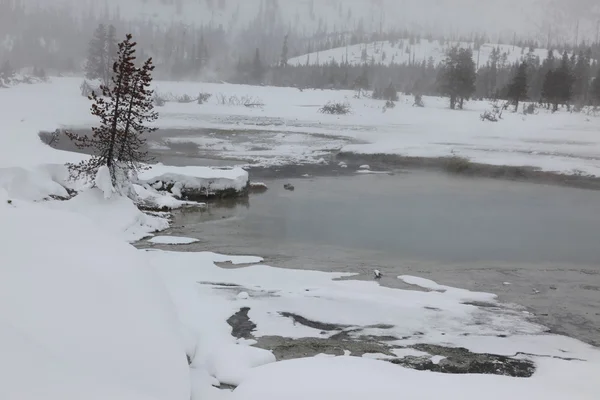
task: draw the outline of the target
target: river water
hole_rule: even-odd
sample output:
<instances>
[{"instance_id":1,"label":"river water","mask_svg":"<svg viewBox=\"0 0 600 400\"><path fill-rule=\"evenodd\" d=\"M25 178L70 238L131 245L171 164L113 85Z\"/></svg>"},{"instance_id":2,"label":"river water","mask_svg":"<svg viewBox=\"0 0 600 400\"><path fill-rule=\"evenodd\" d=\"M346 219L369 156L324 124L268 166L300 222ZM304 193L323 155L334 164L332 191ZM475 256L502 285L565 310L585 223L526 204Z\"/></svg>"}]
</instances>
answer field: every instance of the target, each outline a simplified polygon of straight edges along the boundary
<instances>
[{"instance_id":1,"label":"river water","mask_svg":"<svg viewBox=\"0 0 600 400\"><path fill-rule=\"evenodd\" d=\"M442 284L499 294L500 300L524 305L553 331L575 337L600 346L600 192L487 179L463 178L429 172L418 172L293 179L266 179L269 190L263 194L251 196L248 202L227 205L211 205L205 210L175 212L173 227L166 234L199 238L200 242L187 246L155 246L180 251L212 251L230 254L257 255L265 258L266 263L278 267L353 272L358 273L357 279L372 279L372 270L379 269L383 274L382 285L404 287L397 276L407 274L428 278ZM290 192L282 187L288 182L296 189Z\"/></svg>"}]
</instances>

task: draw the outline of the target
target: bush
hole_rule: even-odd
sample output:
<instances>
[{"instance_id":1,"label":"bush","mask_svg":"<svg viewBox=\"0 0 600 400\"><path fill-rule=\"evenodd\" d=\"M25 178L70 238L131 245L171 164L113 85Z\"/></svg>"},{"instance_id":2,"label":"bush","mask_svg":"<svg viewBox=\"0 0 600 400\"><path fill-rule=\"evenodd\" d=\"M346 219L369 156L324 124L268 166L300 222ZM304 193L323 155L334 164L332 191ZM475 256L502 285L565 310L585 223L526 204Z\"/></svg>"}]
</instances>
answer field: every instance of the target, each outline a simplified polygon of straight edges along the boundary
<instances>
[{"instance_id":1,"label":"bush","mask_svg":"<svg viewBox=\"0 0 600 400\"><path fill-rule=\"evenodd\" d=\"M463 173L471 167L471 162L466 158L454 155L448 159L446 166L446 171L453 173Z\"/></svg>"},{"instance_id":2,"label":"bush","mask_svg":"<svg viewBox=\"0 0 600 400\"><path fill-rule=\"evenodd\" d=\"M425 107L421 94L415 94L414 97L414 101L413 106L420 107Z\"/></svg>"},{"instance_id":3,"label":"bush","mask_svg":"<svg viewBox=\"0 0 600 400\"><path fill-rule=\"evenodd\" d=\"M351 106L347 103L334 102L330 102L326 104L326 105L319 109L319 112L323 114L340 115L345 115L351 113Z\"/></svg>"},{"instance_id":4,"label":"bush","mask_svg":"<svg viewBox=\"0 0 600 400\"><path fill-rule=\"evenodd\" d=\"M536 112L536 107L534 103L529 103L531 104L525 105L523 107L523 112L525 115L529 115L537 113Z\"/></svg>"},{"instance_id":5,"label":"bush","mask_svg":"<svg viewBox=\"0 0 600 400\"><path fill-rule=\"evenodd\" d=\"M497 122L502 119L502 114L508 107L510 103L506 101L504 104L500 105L497 100L491 103L492 109L484 111L480 116L481 120L484 121Z\"/></svg>"},{"instance_id":6,"label":"bush","mask_svg":"<svg viewBox=\"0 0 600 400\"><path fill-rule=\"evenodd\" d=\"M182 95L177 98L177 102L180 103L190 103L194 101L189 95L185 94L183 95Z\"/></svg>"},{"instance_id":7,"label":"bush","mask_svg":"<svg viewBox=\"0 0 600 400\"><path fill-rule=\"evenodd\" d=\"M212 95L213 94L207 93L199 93L199 95L197 101L200 105L205 103L209 100Z\"/></svg>"},{"instance_id":8,"label":"bush","mask_svg":"<svg viewBox=\"0 0 600 400\"><path fill-rule=\"evenodd\" d=\"M155 93L153 99L155 105L159 107L161 107L165 105L166 103L166 99L157 93Z\"/></svg>"},{"instance_id":9,"label":"bush","mask_svg":"<svg viewBox=\"0 0 600 400\"><path fill-rule=\"evenodd\" d=\"M92 85L86 80L84 80L80 86L81 94L81 95L85 97L89 97L94 93L98 96L102 95L101 91L99 88Z\"/></svg>"},{"instance_id":10,"label":"bush","mask_svg":"<svg viewBox=\"0 0 600 400\"><path fill-rule=\"evenodd\" d=\"M248 96L243 96L239 97L235 95L229 96L220 93L216 95L217 103L221 105L237 106L254 107L260 107L265 106L261 99Z\"/></svg>"}]
</instances>

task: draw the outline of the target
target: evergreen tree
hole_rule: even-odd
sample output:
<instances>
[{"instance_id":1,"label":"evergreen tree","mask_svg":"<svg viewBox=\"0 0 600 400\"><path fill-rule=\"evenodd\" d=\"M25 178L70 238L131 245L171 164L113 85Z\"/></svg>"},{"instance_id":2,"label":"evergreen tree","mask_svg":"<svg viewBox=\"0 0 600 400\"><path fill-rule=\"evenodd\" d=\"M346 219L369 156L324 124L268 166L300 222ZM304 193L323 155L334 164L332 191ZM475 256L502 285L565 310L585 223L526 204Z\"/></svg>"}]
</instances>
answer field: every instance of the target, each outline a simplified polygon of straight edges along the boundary
<instances>
[{"instance_id":1,"label":"evergreen tree","mask_svg":"<svg viewBox=\"0 0 600 400\"><path fill-rule=\"evenodd\" d=\"M85 67L86 78L92 80L99 79L106 85L107 83L105 79L106 75L105 68L108 63L106 53L107 31L105 25L100 24L95 31L88 47L88 55Z\"/></svg>"},{"instance_id":2,"label":"evergreen tree","mask_svg":"<svg viewBox=\"0 0 600 400\"><path fill-rule=\"evenodd\" d=\"M555 71L551 69L546 72L544 77L543 82L541 93L541 101L545 103L548 109L551 104L556 104L556 110L558 107L558 99L557 95Z\"/></svg>"},{"instance_id":3,"label":"evergreen tree","mask_svg":"<svg viewBox=\"0 0 600 400\"><path fill-rule=\"evenodd\" d=\"M265 71L260 56L260 52L258 48L256 48L255 53L254 59L252 65L252 78L255 84L256 83L262 83Z\"/></svg>"},{"instance_id":4,"label":"evergreen tree","mask_svg":"<svg viewBox=\"0 0 600 400\"><path fill-rule=\"evenodd\" d=\"M101 23L95 31L92 39L89 44L88 56L85 68L86 78L94 80L97 79L101 81L103 85L107 86L110 84L113 67L118 51L115 26L109 25L108 32L104 25Z\"/></svg>"},{"instance_id":5,"label":"evergreen tree","mask_svg":"<svg viewBox=\"0 0 600 400\"><path fill-rule=\"evenodd\" d=\"M450 105L451 109L455 109L457 104L461 110L464 106L464 101L469 99L475 91L475 83L477 78L475 68L475 64L472 57L472 51L469 49L460 49L454 47L448 50L446 58L438 75L438 85L440 93L450 98Z\"/></svg>"},{"instance_id":6,"label":"evergreen tree","mask_svg":"<svg viewBox=\"0 0 600 400\"><path fill-rule=\"evenodd\" d=\"M513 77L508 87L507 95L508 99L512 101L515 105L515 112L518 111L519 101L526 99L528 91L527 74L528 65L524 62L518 67L517 73Z\"/></svg>"},{"instance_id":7,"label":"evergreen tree","mask_svg":"<svg viewBox=\"0 0 600 400\"><path fill-rule=\"evenodd\" d=\"M149 88L152 80L151 73L154 69L151 58L147 60L140 69L135 66L136 43L132 39L130 33L123 42L119 43L117 61L113 64L112 86L102 85L102 97L93 92L89 99L93 101L91 109L92 114L100 119L100 126L92 128L93 132L92 136L84 136L68 133L69 138L80 148L93 148L93 157L78 164L68 164L73 177L81 177L90 180L97 176L101 168L108 167L113 187L120 193L134 198L135 194L129 183L133 174L143 167L142 163L147 162L144 134L155 130L144 125L151 122L157 118L157 114L153 111L152 92Z\"/></svg>"},{"instance_id":8,"label":"evergreen tree","mask_svg":"<svg viewBox=\"0 0 600 400\"><path fill-rule=\"evenodd\" d=\"M570 102L573 96L573 88L574 78L568 53L565 50L561 62L554 75L556 90L556 97L561 104L569 105ZM556 102L554 108L555 111L559 108Z\"/></svg>"},{"instance_id":9,"label":"evergreen tree","mask_svg":"<svg viewBox=\"0 0 600 400\"><path fill-rule=\"evenodd\" d=\"M283 44L282 51L280 59L280 66L284 67L288 65L288 42L289 34L286 34L284 38L284 42Z\"/></svg>"},{"instance_id":10,"label":"evergreen tree","mask_svg":"<svg viewBox=\"0 0 600 400\"><path fill-rule=\"evenodd\" d=\"M105 85L109 85L110 83L114 63L117 59L119 50L117 41L116 32L116 28L112 25L109 26L104 46L106 63L104 69L104 75L103 80Z\"/></svg>"},{"instance_id":11,"label":"evergreen tree","mask_svg":"<svg viewBox=\"0 0 600 400\"><path fill-rule=\"evenodd\" d=\"M599 106L600 104L600 68L598 68L598 71L591 85L590 90L590 95L593 101L595 106Z\"/></svg>"},{"instance_id":12,"label":"evergreen tree","mask_svg":"<svg viewBox=\"0 0 600 400\"><path fill-rule=\"evenodd\" d=\"M573 69L574 81L573 90L573 94L577 102L581 105L587 104L589 99L589 83L591 76L591 48L587 52L579 51L576 63Z\"/></svg>"}]
</instances>

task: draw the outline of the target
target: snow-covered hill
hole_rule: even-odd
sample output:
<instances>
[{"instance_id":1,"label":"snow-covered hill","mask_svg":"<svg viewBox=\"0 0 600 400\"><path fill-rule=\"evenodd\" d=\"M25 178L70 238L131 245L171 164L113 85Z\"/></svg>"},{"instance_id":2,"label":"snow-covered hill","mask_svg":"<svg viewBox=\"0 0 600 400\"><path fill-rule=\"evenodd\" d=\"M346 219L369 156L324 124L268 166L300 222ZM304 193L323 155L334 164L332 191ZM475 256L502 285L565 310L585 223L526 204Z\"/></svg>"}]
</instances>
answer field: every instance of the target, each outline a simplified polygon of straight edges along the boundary
<instances>
[{"instance_id":1,"label":"snow-covered hill","mask_svg":"<svg viewBox=\"0 0 600 400\"><path fill-rule=\"evenodd\" d=\"M454 46L474 49L474 44L465 42L448 42L442 43L436 40L421 39L418 43L411 44L409 39L392 42L383 41L337 48L325 51L312 53L294 58L288 61L291 65L324 64L334 61L338 63L348 62L353 65L360 65L364 63L373 63L388 65L392 63L401 64L412 62L420 63L432 61L436 65L443 60L448 49ZM473 50L474 59L478 66L486 65L495 48L499 50L500 58L500 63L511 64L520 61L525 57L529 56L529 49L511 45L483 44L479 50ZM533 49L532 56L537 57L542 61L547 57L548 50L539 48ZM561 56L555 50L555 57Z\"/></svg>"},{"instance_id":2,"label":"snow-covered hill","mask_svg":"<svg viewBox=\"0 0 600 400\"><path fill-rule=\"evenodd\" d=\"M103 14L119 15L127 20L140 19L168 23L175 20L197 25L203 24L222 25L225 29L243 27L256 17L260 10L271 10L274 16L280 15L283 24L311 34L318 29L330 31L352 31L361 26L367 32L374 32L383 29L410 29L418 32L451 35L467 35L473 32L486 32L495 40L501 35L506 42L515 34L545 40L549 35L555 43L565 43L575 39L575 26L579 23L578 39L594 40L596 32L596 21L600 13L600 5L595 5L588 0L573 0L569 2L558 2L554 0L506 0L499 2L472 0L126 0L55 0L23 0L24 4L46 7L60 4L67 10L83 15L92 12Z\"/></svg>"}]
</instances>

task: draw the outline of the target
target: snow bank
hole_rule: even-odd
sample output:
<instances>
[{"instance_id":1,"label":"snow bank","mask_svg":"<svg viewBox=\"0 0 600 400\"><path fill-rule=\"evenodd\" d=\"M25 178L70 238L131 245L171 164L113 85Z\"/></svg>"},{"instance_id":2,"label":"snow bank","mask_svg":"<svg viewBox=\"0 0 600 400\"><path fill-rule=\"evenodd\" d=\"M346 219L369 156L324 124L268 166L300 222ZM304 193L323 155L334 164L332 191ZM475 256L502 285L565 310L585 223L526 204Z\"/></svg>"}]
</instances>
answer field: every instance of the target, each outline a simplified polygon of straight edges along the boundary
<instances>
[{"instance_id":1,"label":"snow bank","mask_svg":"<svg viewBox=\"0 0 600 400\"><path fill-rule=\"evenodd\" d=\"M70 200L63 202L56 202L49 205L52 208L74 212L91 220L101 229L118 237L126 241L133 241L141 239L147 236L151 233L168 228L169 224L168 219L146 214L140 211L134 203L128 198L121 196L113 196L107 200L103 192L97 188L92 188L82 192Z\"/></svg>"},{"instance_id":2,"label":"snow bank","mask_svg":"<svg viewBox=\"0 0 600 400\"><path fill-rule=\"evenodd\" d=\"M513 398L528 399L561 400L566 399L591 400L597 398L598 384L585 384L581 386L568 385L572 373L568 373L566 377L560 373L549 371L545 374L527 379L519 379L490 375L458 375L434 373L407 369L390 363L366 358L344 357L314 357L280 362L260 367L250 372L247 378L233 393L232 400L309 400L363 400L367 399L396 400L400 398L430 400L436 399L459 400L504 400ZM573 367L580 372L581 365L577 364ZM586 376L593 380L593 376L587 372Z\"/></svg>"},{"instance_id":3,"label":"snow bank","mask_svg":"<svg viewBox=\"0 0 600 400\"><path fill-rule=\"evenodd\" d=\"M53 399L70 400L93 399L162 400L188 400L190 395L189 372L180 334L170 300L162 284L137 250L110 234L97 229L93 222L72 213L49 208L47 204L33 204L16 201L8 202L8 193L0 188L0 219L7 228L0 235L0 291L2 298L0 305L0 399L43 400Z\"/></svg>"},{"instance_id":4,"label":"snow bank","mask_svg":"<svg viewBox=\"0 0 600 400\"><path fill-rule=\"evenodd\" d=\"M37 201L47 199L52 196L63 197L70 196L64 186L60 183L65 177L60 174L57 169L50 166L40 166L33 168L24 168L18 167L0 168L0 187L4 189L11 197L22 200Z\"/></svg>"},{"instance_id":5,"label":"snow bank","mask_svg":"<svg viewBox=\"0 0 600 400\"><path fill-rule=\"evenodd\" d=\"M184 237L168 236L156 236L148 240L148 242L155 244L179 245L191 244L200 241L197 239Z\"/></svg>"},{"instance_id":6,"label":"snow bank","mask_svg":"<svg viewBox=\"0 0 600 400\"><path fill-rule=\"evenodd\" d=\"M168 190L176 196L181 198L206 196L207 197L217 194L224 191L233 190L237 192L242 192L248 187L248 172L241 168L223 169L216 169L208 167L183 167L165 166L161 164L150 166L150 169L139 174L140 181L144 183L149 184L157 190Z\"/></svg>"},{"instance_id":7,"label":"snow bank","mask_svg":"<svg viewBox=\"0 0 600 400\"><path fill-rule=\"evenodd\" d=\"M236 386L240 384L249 373L252 368L275 362L275 356L269 351L254 347L243 345L233 344L229 344L216 349L208 358L207 362L208 372L222 383Z\"/></svg>"}]
</instances>

